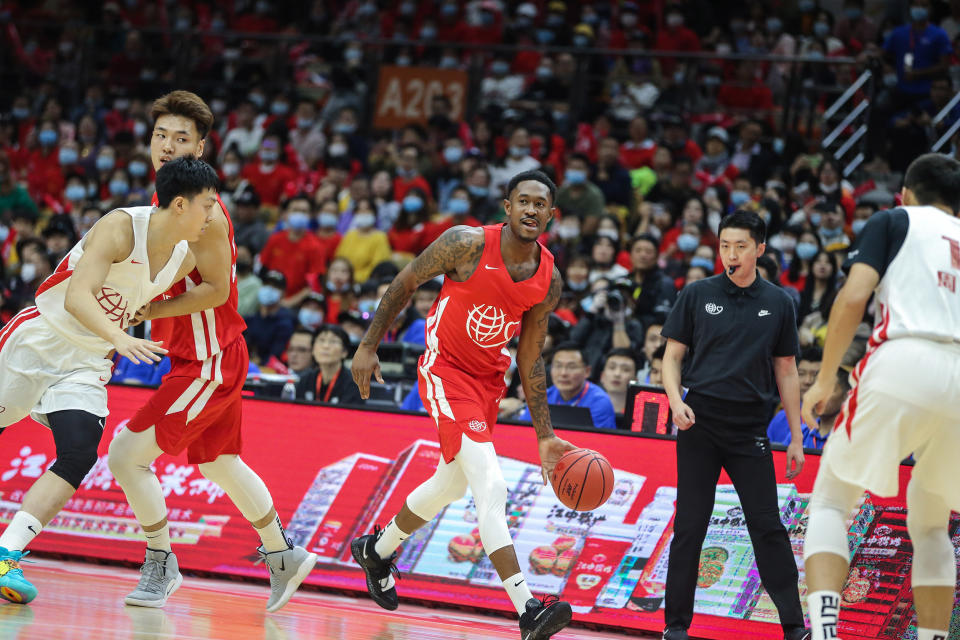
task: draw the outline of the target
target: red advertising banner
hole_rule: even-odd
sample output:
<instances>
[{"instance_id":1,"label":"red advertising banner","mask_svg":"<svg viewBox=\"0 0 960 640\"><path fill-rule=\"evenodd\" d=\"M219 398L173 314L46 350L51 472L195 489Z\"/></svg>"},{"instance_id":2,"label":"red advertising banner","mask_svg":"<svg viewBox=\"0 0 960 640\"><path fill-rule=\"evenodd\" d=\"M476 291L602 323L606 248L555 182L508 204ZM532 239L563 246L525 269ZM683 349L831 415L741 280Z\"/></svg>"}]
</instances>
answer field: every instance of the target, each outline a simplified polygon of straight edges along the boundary
<instances>
[{"instance_id":1,"label":"red advertising banner","mask_svg":"<svg viewBox=\"0 0 960 640\"><path fill-rule=\"evenodd\" d=\"M498 425L495 442L509 490L507 519L522 567L535 594L556 594L573 604L576 619L617 628L659 631L663 625L662 603L675 504L675 441L626 433L561 431L561 437L604 453L616 469L616 487L609 502L594 512L574 512L564 507L540 480L536 442L530 427ZM388 522L410 491L434 472L439 455L433 422L425 417L249 399L244 406L245 461L265 479L290 537L322 557L307 583L364 592L364 576L349 557L349 540ZM855 550L852 575L844 591L841 633L844 638L916 638L908 580L912 556L902 499L882 500L866 497L855 515L849 541ZM701 557L693 634L714 638L763 638L778 628L776 611L760 582L738 498L725 475L718 485L714 512ZM507 612L511 606L479 542L475 507L469 492L405 542L397 562L404 576L398 587L401 596ZM163 456L154 465L168 504L172 537L182 568L267 579L265 567L254 564L258 538L221 489L183 459ZM110 411L98 463L61 513L31 545L31 549L85 557L139 562L143 557L144 540L127 502L105 463L111 437L148 398L150 390L111 386ZM53 462L54 444L46 429L27 419L3 432L4 455L0 458L0 522L8 523L29 485ZM802 548L806 527L806 505L820 458L809 454L804 472L795 482L786 482L784 453L775 451L781 517L791 536L799 567L803 594ZM910 468L901 471L901 488L905 488ZM955 520L950 534L960 543Z\"/></svg>"}]
</instances>

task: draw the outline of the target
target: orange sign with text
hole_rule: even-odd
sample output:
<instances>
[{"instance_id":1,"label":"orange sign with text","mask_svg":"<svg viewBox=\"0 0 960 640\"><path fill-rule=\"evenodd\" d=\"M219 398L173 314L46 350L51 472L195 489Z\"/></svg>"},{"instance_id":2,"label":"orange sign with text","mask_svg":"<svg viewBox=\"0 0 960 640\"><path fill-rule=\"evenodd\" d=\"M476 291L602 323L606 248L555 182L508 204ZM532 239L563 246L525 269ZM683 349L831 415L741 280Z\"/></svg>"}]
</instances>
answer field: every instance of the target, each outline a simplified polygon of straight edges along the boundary
<instances>
[{"instance_id":1,"label":"orange sign with text","mask_svg":"<svg viewBox=\"0 0 960 640\"><path fill-rule=\"evenodd\" d=\"M381 129L401 127L411 123L426 123L431 115L431 103L434 96L443 94L449 99L451 107L450 119L457 121L463 117L466 99L468 78L465 71L423 67L381 66L380 70L376 104L373 122L374 128Z\"/></svg>"}]
</instances>

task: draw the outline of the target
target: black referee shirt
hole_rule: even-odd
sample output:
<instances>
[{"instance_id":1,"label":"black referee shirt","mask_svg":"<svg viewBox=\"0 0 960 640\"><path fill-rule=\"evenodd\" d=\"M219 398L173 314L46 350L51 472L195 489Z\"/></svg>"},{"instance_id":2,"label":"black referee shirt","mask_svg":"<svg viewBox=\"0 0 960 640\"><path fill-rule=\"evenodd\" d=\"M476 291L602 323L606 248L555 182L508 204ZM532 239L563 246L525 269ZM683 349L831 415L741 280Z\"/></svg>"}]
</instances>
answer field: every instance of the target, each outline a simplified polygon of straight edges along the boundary
<instances>
[{"instance_id":1,"label":"black referee shirt","mask_svg":"<svg viewBox=\"0 0 960 640\"><path fill-rule=\"evenodd\" d=\"M661 331L663 336L685 344L689 348L682 369L681 384L697 395L726 402L772 405L779 396L772 364L772 357L797 356L799 349L795 307L786 292L758 276L748 288L739 288L725 273L697 281L683 288Z\"/></svg>"}]
</instances>

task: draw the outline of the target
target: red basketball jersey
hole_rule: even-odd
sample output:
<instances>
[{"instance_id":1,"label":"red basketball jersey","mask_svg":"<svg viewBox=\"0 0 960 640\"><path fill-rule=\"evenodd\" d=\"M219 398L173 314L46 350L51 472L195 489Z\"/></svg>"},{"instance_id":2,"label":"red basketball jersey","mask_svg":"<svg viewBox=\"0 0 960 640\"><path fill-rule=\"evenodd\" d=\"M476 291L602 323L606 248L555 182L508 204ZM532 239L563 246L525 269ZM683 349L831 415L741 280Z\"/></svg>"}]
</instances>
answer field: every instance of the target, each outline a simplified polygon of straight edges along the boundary
<instances>
[{"instance_id":1,"label":"red basketball jersey","mask_svg":"<svg viewBox=\"0 0 960 640\"><path fill-rule=\"evenodd\" d=\"M236 264L237 252L234 240L234 230L228 211L218 196L218 201L226 217L231 251L231 278L229 295L226 301L218 307L178 317L157 319L151 322L151 335L154 340L162 340L171 355L184 359L203 361L219 353L240 336L247 326L237 310L238 298L236 276ZM194 269L187 277L173 285L162 297L167 298L178 295L195 287L203 281L198 269ZM157 206L157 197L154 193L153 204Z\"/></svg>"},{"instance_id":2,"label":"red basketball jersey","mask_svg":"<svg viewBox=\"0 0 960 640\"><path fill-rule=\"evenodd\" d=\"M554 257L547 248L540 244L540 265L532 277L520 282L514 282L508 273L501 254L501 234L503 225L483 226L485 237L483 253L473 274L464 283L445 278L441 291L426 320L426 350L420 361L421 372L428 377L468 376L491 392L495 389L501 393L504 385L503 376L510 363L510 356L506 344L519 332L523 313L546 298L553 274Z\"/></svg>"}]
</instances>

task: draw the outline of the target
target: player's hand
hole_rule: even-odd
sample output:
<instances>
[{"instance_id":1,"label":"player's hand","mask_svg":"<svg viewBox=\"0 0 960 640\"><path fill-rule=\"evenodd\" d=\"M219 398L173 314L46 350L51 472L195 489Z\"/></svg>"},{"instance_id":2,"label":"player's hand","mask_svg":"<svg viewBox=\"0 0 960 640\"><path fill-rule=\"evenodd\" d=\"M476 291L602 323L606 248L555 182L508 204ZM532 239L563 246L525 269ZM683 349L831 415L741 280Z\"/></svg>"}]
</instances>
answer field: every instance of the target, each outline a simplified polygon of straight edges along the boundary
<instances>
[{"instance_id":1,"label":"player's hand","mask_svg":"<svg viewBox=\"0 0 960 640\"><path fill-rule=\"evenodd\" d=\"M809 426L812 427L818 424L819 417L823 409L827 399L832 395L833 391L832 386L821 382L819 377L814 384L808 390L804 395L801 402L801 413L802 421Z\"/></svg>"},{"instance_id":2,"label":"player's hand","mask_svg":"<svg viewBox=\"0 0 960 640\"><path fill-rule=\"evenodd\" d=\"M136 326L150 319L149 313L151 305L149 301L137 310L133 318L130 319L128 326Z\"/></svg>"},{"instance_id":3,"label":"player's hand","mask_svg":"<svg viewBox=\"0 0 960 640\"><path fill-rule=\"evenodd\" d=\"M695 415L692 409L685 403L681 401L675 406L671 405L671 410L673 414L673 420L679 430L684 431L695 425Z\"/></svg>"},{"instance_id":4,"label":"player's hand","mask_svg":"<svg viewBox=\"0 0 960 640\"><path fill-rule=\"evenodd\" d=\"M135 364L152 364L161 360L168 350L162 347L163 343L144 339L136 338L125 333L120 333L113 342L114 347L116 351L121 357L125 357Z\"/></svg>"},{"instance_id":5,"label":"player's hand","mask_svg":"<svg viewBox=\"0 0 960 640\"><path fill-rule=\"evenodd\" d=\"M541 468L543 479L545 485L552 481L553 473L555 466L562 456L567 452L578 448L569 442L555 436L539 440L539 451L541 462Z\"/></svg>"},{"instance_id":6,"label":"player's hand","mask_svg":"<svg viewBox=\"0 0 960 640\"><path fill-rule=\"evenodd\" d=\"M802 443L791 441L786 450L786 479L790 480L800 475L804 465L805 460Z\"/></svg>"},{"instance_id":7,"label":"player's hand","mask_svg":"<svg viewBox=\"0 0 960 640\"><path fill-rule=\"evenodd\" d=\"M376 351L367 347L361 345L355 353L351 363L351 370L354 381L357 384L361 397L365 400L369 398L370 390L370 380L372 375L380 384L384 383L381 373L380 363Z\"/></svg>"}]
</instances>

